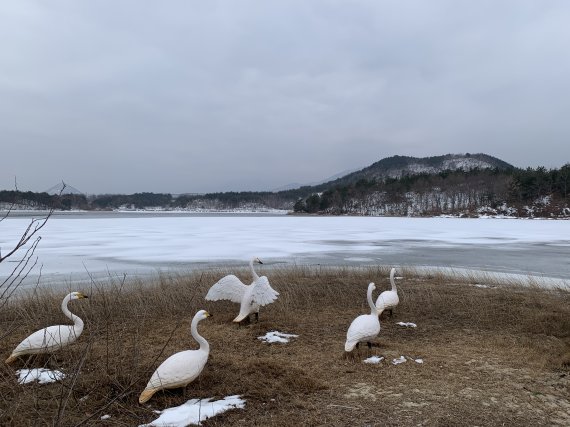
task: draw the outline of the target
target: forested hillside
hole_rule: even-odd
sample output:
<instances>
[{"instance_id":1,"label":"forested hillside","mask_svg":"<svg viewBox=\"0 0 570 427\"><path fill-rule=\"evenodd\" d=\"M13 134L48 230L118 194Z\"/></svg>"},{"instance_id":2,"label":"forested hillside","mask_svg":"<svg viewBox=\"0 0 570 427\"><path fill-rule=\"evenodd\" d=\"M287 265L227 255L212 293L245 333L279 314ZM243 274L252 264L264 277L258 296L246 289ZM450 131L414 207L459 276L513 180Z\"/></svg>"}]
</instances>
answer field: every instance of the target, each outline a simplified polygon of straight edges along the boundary
<instances>
[{"instance_id":1,"label":"forested hillside","mask_svg":"<svg viewBox=\"0 0 570 427\"><path fill-rule=\"evenodd\" d=\"M445 171L435 174L420 174L386 179L379 181L360 180L353 184L333 187L298 200L294 208L295 212L319 213L340 215L345 214L411 216L438 215L444 214L473 216L484 215L500 215L530 217L570 217L569 205L570 165L566 165L560 169L547 170L543 168L521 170L475 169L468 171Z\"/></svg>"}]
</instances>

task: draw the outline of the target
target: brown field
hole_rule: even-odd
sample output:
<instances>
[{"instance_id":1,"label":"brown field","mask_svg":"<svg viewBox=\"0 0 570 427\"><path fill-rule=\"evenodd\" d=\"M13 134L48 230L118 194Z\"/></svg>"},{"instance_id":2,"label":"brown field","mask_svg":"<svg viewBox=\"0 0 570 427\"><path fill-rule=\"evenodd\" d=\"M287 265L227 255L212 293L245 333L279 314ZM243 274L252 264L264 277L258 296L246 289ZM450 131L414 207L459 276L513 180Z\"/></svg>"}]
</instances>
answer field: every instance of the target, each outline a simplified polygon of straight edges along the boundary
<instances>
[{"instance_id":1,"label":"brown field","mask_svg":"<svg viewBox=\"0 0 570 427\"><path fill-rule=\"evenodd\" d=\"M381 332L370 354L386 357L378 366L361 363L369 355L366 346L349 359L344 354L344 342L349 324L357 315L369 312L365 291L370 280L378 285L373 297L389 287L387 269L300 268L263 270L281 296L274 304L261 309L259 322L240 327L230 322L239 310L236 303L203 301L208 288L228 270L162 277L155 283L126 283L111 279L77 289L89 294L90 299L70 302L70 309L85 320L85 330L76 343L52 355L23 358L8 366L2 362L26 335L49 324L68 323L59 308L64 293L42 293L11 301L0 314L0 426L82 425L135 426L157 418L153 410L179 405L188 399L241 394L246 400L245 409L230 411L203 422L204 426L238 425L251 426L341 426L570 425L570 291L489 283L491 288L476 287L473 282L440 276L418 277L411 271L398 272L405 278L399 281L400 304L392 318L383 316ZM210 359L200 377L186 388L158 393L146 404L138 405L138 397L156 366L172 353L196 346L188 331L192 316L203 307L214 315L200 323L199 332L211 343ZM63 370L68 376L63 382L46 385L18 385L15 369L44 366ZM288 344L265 344L256 339L272 329L300 335ZM422 365L411 361L393 366L391 360L402 355L425 360ZM397 326L398 321L417 323L416 329ZM250 277L245 269L238 274L247 283ZM112 416L106 421L99 420L105 414Z\"/></svg>"}]
</instances>

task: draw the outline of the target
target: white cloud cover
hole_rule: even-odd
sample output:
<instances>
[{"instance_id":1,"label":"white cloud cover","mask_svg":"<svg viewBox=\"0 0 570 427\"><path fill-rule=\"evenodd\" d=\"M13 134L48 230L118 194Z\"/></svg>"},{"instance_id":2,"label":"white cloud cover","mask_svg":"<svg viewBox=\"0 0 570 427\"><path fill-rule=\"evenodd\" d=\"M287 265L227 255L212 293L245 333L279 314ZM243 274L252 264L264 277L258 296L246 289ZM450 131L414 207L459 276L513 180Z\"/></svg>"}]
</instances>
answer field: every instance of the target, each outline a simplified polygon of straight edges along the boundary
<instances>
[{"instance_id":1,"label":"white cloud cover","mask_svg":"<svg viewBox=\"0 0 570 427\"><path fill-rule=\"evenodd\" d=\"M486 152L519 166L558 167L570 160L567 77L570 73L570 58L566 53L570 40L570 3L560 0L545 2L519 0L474 2L447 0L398 2L370 0L343 2L321 0L277 2L255 1L167 2L114 1L82 2L63 1L43 2L25 0L0 4L0 37L6 41L0 53L0 130L3 142L0 160L0 188L12 188L15 176L23 190L42 191L63 180L87 193L196 192L231 190L266 190L292 182L316 182L343 170L357 168L394 154L424 156L458 152Z\"/></svg>"}]
</instances>

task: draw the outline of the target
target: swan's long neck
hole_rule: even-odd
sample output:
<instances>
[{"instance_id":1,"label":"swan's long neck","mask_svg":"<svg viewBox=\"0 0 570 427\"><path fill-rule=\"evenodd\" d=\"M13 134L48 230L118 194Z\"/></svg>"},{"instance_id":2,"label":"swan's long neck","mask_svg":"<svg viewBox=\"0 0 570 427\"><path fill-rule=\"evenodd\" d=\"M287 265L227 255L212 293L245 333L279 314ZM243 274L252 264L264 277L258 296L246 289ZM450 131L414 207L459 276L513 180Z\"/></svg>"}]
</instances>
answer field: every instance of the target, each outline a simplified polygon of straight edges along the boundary
<instances>
[{"instance_id":1,"label":"swan's long neck","mask_svg":"<svg viewBox=\"0 0 570 427\"><path fill-rule=\"evenodd\" d=\"M254 262L254 260L253 258L250 262L250 267L252 274L254 282L255 281L259 279L259 277L257 273L255 271L253 266Z\"/></svg>"},{"instance_id":2,"label":"swan's long neck","mask_svg":"<svg viewBox=\"0 0 570 427\"><path fill-rule=\"evenodd\" d=\"M397 289L394 278L395 270L395 268L392 268L390 274L390 280L392 288L392 292L393 291L397 292Z\"/></svg>"},{"instance_id":3,"label":"swan's long neck","mask_svg":"<svg viewBox=\"0 0 570 427\"><path fill-rule=\"evenodd\" d=\"M68 303L71 299L71 293L63 299L61 307L63 312L65 316L69 318L74 324L75 335L79 335L83 331L84 323L81 318L71 312L67 307Z\"/></svg>"},{"instance_id":4,"label":"swan's long neck","mask_svg":"<svg viewBox=\"0 0 570 427\"><path fill-rule=\"evenodd\" d=\"M209 345L206 339L201 336L198 332L197 330L197 326L199 322L201 319L196 316L195 316L192 321L191 326L191 333L194 339L198 342L200 346L200 350L204 350L208 352L209 352Z\"/></svg>"},{"instance_id":5,"label":"swan's long neck","mask_svg":"<svg viewBox=\"0 0 570 427\"><path fill-rule=\"evenodd\" d=\"M375 304L373 300L372 295L374 288L373 284L370 284L368 288L367 295L367 300L369 305L371 309L371 314L377 314L377 310Z\"/></svg>"}]
</instances>

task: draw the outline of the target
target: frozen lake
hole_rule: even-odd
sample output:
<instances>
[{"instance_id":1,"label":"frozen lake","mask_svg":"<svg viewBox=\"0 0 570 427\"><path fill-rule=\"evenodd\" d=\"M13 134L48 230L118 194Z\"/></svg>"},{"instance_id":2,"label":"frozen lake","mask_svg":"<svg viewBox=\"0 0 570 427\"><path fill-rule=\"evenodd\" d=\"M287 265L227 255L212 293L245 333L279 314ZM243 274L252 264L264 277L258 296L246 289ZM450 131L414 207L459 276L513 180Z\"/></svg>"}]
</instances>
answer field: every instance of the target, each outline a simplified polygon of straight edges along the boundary
<instances>
[{"instance_id":1,"label":"frozen lake","mask_svg":"<svg viewBox=\"0 0 570 427\"><path fill-rule=\"evenodd\" d=\"M36 251L44 280L72 281L84 278L87 272L94 275L123 274L147 274L151 272L233 265L245 266L252 256L258 256L269 265L370 265L435 266L570 279L570 221L493 219L354 217L327 217L270 215L110 213L54 215L41 232L42 239ZM0 246L4 252L12 246L29 223L30 218L14 216L0 223ZM0 276L6 276L13 263L0 263Z\"/></svg>"}]
</instances>

